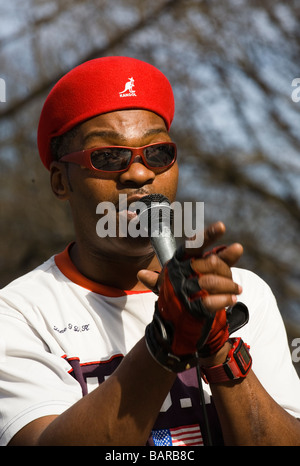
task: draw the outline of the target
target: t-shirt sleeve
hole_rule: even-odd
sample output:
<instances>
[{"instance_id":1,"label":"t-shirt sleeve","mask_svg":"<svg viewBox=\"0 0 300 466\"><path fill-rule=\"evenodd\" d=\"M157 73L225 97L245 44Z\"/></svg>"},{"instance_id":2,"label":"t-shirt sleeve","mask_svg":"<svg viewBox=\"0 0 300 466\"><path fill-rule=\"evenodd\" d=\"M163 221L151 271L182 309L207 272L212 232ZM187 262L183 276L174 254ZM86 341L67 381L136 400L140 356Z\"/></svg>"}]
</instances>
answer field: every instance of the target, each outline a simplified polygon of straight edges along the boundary
<instances>
[{"instance_id":1,"label":"t-shirt sleeve","mask_svg":"<svg viewBox=\"0 0 300 466\"><path fill-rule=\"evenodd\" d=\"M50 351L46 341L41 336L36 329L29 325L25 318L16 310L8 308L4 309L0 308L0 394L1 401L0 412L0 445L6 445L19 430L30 422L42 416L60 414L81 398L82 394L79 384L68 372L70 367L58 347L56 352Z\"/></svg>"},{"instance_id":2,"label":"t-shirt sleeve","mask_svg":"<svg viewBox=\"0 0 300 466\"><path fill-rule=\"evenodd\" d=\"M261 383L273 399L288 412L294 416L300 419L300 381L292 361L285 328L283 320L273 293L268 285L254 273L237 269L233 271L233 276L235 281L243 286L243 292L238 299L248 306L250 316L249 323L232 335L241 337L246 343L250 345L250 351L253 361L253 370Z\"/></svg>"}]
</instances>

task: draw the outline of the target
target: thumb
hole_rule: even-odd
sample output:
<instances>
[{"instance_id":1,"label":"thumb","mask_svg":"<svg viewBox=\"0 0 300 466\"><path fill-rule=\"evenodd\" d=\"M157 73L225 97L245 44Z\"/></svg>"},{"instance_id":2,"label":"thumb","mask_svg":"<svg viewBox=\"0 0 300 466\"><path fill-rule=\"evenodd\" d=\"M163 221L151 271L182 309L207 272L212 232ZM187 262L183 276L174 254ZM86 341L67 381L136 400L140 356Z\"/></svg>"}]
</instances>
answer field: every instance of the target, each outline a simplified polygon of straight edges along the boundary
<instances>
[{"instance_id":1,"label":"thumb","mask_svg":"<svg viewBox=\"0 0 300 466\"><path fill-rule=\"evenodd\" d=\"M143 269L138 272L137 277L140 282L152 291L157 294L158 294L158 283L160 275L159 273L144 269Z\"/></svg>"}]
</instances>

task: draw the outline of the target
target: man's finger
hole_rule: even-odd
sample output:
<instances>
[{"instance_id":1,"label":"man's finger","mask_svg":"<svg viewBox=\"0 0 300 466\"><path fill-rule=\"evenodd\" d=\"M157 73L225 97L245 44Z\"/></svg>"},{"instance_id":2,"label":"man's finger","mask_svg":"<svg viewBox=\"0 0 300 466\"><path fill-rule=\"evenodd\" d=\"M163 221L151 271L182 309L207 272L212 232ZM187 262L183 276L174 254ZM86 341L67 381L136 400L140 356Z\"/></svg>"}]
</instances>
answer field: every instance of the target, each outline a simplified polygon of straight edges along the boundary
<instances>
[{"instance_id":1,"label":"man's finger","mask_svg":"<svg viewBox=\"0 0 300 466\"><path fill-rule=\"evenodd\" d=\"M191 267L196 273L201 274L215 274L226 277L231 277L231 272L230 268L225 261L224 261L216 254L212 254L204 258L191 259Z\"/></svg>"},{"instance_id":2,"label":"man's finger","mask_svg":"<svg viewBox=\"0 0 300 466\"><path fill-rule=\"evenodd\" d=\"M206 248L207 248L212 245L219 239L223 236L226 230L225 226L223 222L220 221L210 225L209 227L205 229L204 233L204 237L203 244L201 247L197 248L186 248L185 251L188 256L199 257L202 255Z\"/></svg>"},{"instance_id":3,"label":"man's finger","mask_svg":"<svg viewBox=\"0 0 300 466\"><path fill-rule=\"evenodd\" d=\"M229 295L231 294L220 294L218 295L207 295L209 296L203 298L203 303L208 311L212 313L214 313L229 306L235 305L237 301L237 297L235 294Z\"/></svg>"},{"instance_id":4,"label":"man's finger","mask_svg":"<svg viewBox=\"0 0 300 466\"><path fill-rule=\"evenodd\" d=\"M243 253L243 246L239 243L235 243L223 249L218 253L218 257L221 259L230 267L234 266L238 260L239 260Z\"/></svg>"},{"instance_id":5,"label":"man's finger","mask_svg":"<svg viewBox=\"0 0 300 466\"><path fill-rule=\"evenodd\" d=\"M241 293L242 289L240 285L234 282L230 279L226 277L221 277L214 274L204 274L199 279L199 284L201 288L206 290L210 295L223 294L228 294L232 295L233 294L237 295Z\"/></svg>"}]
</instances>

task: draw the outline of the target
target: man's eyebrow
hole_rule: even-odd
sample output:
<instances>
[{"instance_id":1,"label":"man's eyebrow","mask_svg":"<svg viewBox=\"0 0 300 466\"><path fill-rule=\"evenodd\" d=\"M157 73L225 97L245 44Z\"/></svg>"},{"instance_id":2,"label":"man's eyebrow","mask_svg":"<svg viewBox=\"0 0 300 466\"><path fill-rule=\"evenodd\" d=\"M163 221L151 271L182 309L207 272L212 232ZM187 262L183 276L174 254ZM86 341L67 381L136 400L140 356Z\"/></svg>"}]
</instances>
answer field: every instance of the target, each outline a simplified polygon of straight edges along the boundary
<instances>
[{"instance_id":1,"label":"man's eyebrow","mask_svg":"<svg viewBox=\"0 0 300 466\"><path fill-rule=\"evenodd\" d=\"M84 136L83 141L84 143L91 139L95 137L106 138L116 138L121 140L125 140L124 136L120 133L110 130L93 130Z\"/></svg>"},{"instance_id":2,"label":"man's eyebrow","mask_svg":"<svg viewBox=\"0 0 300 466\"><path fill-rule=\"evenodd\" d=\"M85 143L90 139L96 137L107 138L111 138L126 142L126 137L121 133L111 130L93 130L84 136L83 141ZM143 137L145 137L162 133L167 134L168 134L167 130L165 128L161 127L162 128L155 128L147 130L143 135Z\"/></svg>"},{"instance_id":3,"label":"man's eyebrow","mask_svg":"<svg viewBox=\"0 0 300 466\"><path fill-rule=\"evenodd\" d=\"M160 127L161 128L156 128L150 129L146 131L145 136L148 136L162 133L167 134L168 134L168 130L167 132L166 128Z\"/></svg>"}]
</instances>

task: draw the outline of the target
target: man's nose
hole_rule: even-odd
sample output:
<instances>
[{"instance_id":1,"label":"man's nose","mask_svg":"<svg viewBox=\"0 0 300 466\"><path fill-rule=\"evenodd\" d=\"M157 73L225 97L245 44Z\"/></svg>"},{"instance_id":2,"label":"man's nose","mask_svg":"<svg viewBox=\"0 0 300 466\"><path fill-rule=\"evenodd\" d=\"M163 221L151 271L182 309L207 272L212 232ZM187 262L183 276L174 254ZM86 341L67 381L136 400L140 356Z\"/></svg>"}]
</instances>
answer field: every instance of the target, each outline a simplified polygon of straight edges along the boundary
<instances>
[{"instance_id":1,"label":"man's nose","mask_svg":"<svg viewBox=\"0 0 300 466\"><path fill-rule=\"evenodd\" d=\"M119 179L122 184L129 184L131 183L135 185L140 186L151 183L155 178L155 173L144 165L142 158L138 156L136 156L129 168L126 172L121 173Z\"/></svg>"}]
</instances>

